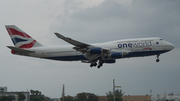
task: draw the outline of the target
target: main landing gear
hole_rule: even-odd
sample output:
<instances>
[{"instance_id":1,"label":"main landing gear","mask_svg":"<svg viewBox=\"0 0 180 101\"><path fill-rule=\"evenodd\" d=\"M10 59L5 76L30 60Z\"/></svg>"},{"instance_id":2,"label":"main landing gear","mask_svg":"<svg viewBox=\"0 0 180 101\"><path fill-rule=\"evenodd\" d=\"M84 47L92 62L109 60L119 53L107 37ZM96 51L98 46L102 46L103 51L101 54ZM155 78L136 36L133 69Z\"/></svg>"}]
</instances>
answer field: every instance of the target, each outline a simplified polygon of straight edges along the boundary
<instances>
[{"instance_id":1,"label":"main landing gear","mask_svg":"<svg viewBox=\"0 0 180 101\"><path fill-rule=\"evenodd\" d=\"M99 67L103 66L103 61L100 61L99 59L98 66L96 62L91 63L90 66L91 67L93 67L97 66L97 68L101 68Z\"/></svg>"},{"instance_id":2,"label":"main landing gear","mask_svg":"<svg viewBox=\"0 0 180 101\"><path fill-rule=\"evenodd\" d=\"M90 67L97 66L97 65L96 61L95 63L91 63L90 66Z\"/></svg>"},{"instance_id":3,"label":"main landing gear","mask_svg":"<svg viewBox=\"0 0 180 101\"><path fill-rule=\"evenodd\" d=\"M103 62L101 61L99 61L97 68L101 68L99 67L103 66Z\"/></svg>"},{"instance_id":4,"label":"main landing gear","mask_svg":"<svg viewBox=\"0 0 180 101\"><path fill-rule=\"evenodd\" d=\"M156 62L159 62L161 60L159 58L160 54L158 54L157 57Z\"/></svg>"}]
</instances>

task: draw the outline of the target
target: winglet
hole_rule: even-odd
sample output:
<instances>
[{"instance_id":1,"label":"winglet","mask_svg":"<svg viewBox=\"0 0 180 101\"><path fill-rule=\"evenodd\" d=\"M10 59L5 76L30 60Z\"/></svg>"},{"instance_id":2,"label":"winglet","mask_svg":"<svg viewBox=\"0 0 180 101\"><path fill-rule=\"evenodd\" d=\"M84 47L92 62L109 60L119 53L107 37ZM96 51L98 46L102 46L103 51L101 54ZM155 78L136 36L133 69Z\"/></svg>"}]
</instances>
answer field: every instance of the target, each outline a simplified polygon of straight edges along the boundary
<instances>
[{"instance_id":1,"label":"winglet","mask_svg":"<svg viewBox=\"0 0 180 101\"><path fill-rule=\"evenodd\" d=\"M57 37L63 39L68 37L65 37L62 35L58 33L54 33Z\"/></svg>"}]
</instances>

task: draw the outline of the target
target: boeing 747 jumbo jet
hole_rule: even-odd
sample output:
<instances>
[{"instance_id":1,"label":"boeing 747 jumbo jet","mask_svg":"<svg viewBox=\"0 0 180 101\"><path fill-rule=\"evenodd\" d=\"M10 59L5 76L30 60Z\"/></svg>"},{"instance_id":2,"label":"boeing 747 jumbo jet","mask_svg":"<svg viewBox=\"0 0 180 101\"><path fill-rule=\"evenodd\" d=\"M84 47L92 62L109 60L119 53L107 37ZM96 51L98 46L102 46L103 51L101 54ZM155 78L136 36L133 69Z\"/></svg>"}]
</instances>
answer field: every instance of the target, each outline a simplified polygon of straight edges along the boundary
<instances>
[{"instance_id":1,"label":"boeing 747 jumbo jet","mask_svg":"<svg viewBox=\"0 0 180 101\"><path fill-rule=\"evenodd\" d=\"M6 46L11 49L11 53L16 55L20 55L32 57L55 60L64 61L80 61L84 63L90 63L90 67L97 66L97 68L99 68L105 63L115 63L117 58L118 59L134 57L140 57L156 55L157 57L156 62L160 62L159 58L160 54L167 52L173 49L174 45L162 39L157 37L153 38L147 38L127 39L119 40L102 43L93 44L89 44L78 41L62 35L58 33L55 33L56 36L61 39L71 44L72 45L60 46L44 46L20 29L14 25L7 25L5 26L15 46Z\"/></svg>"}]
</instances>

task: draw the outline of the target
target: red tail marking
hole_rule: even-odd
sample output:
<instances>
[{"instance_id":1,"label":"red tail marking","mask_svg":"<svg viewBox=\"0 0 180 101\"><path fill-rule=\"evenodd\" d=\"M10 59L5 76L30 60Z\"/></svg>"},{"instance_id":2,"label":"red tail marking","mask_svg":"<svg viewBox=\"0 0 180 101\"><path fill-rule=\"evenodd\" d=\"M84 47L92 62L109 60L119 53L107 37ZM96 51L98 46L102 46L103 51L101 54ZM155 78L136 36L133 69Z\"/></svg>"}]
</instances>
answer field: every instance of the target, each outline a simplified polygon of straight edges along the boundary
<instances>
[{"instance_id":1,"label":"red tail marking","mask_svg":"<svg viewBox=\"0 0 180 101\"><path fill-rule=\"evenodd\" d=\"M16 51L12 50L11 51L12 54L18 53Z\"/></svg>"},{"instance_id":2,"label":"red tail marking","mask_svg":"<svg viewBox=\"0 0 180 101\"><path fill-rule=\"evenodd\" d=\"M21 45L19 48L27 49L28 48L32 48L36 42L36 40L34 40L30 43Z\"/></svg>"},{"instance_id":3,"label":"red tail marking","mask_svg":"<svg viewBox=\"0 0 180 101\"><path fill-rule=\"evenodd\" d=\"M26 38L32 38L30 36L23 32L18 31L15 29L11 28L7 28L7 30L10 36L11 35L19 35Z\"/></svg>"}]
</instances>

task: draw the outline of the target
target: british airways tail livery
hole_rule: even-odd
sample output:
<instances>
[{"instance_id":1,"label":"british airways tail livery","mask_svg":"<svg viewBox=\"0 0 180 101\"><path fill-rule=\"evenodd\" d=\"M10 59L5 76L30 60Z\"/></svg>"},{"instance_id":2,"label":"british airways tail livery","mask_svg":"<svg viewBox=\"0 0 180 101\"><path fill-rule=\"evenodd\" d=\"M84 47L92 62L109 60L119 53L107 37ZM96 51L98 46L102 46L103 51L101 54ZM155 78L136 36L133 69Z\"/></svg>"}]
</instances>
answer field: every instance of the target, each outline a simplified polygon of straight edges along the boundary
<instances>
[{"instance_id":1,"label":"british airways tail livery","mask_svg":"<svg viewBox=\"0 0 180 101\"><path fill-rule=\"evenodd\" d=\"M42 45L30 36L20 29L14 25L7 25L5 26L14 44L14 46L6 46L11 49L11 53L16 55L20 55L34 57L47 59L63 61L80 61L84 63L90 63L90 67L97 66L99 69L103 64L104 63L115 63L117 58L118 59L134 57L140 57L156 55L157 57L156 62L160 62L159 58L160 54L167 52L173 49L174 45L160 38L146 38L130 39L126 39L107 42L103 43L91 44L87 44L64 36L58 33L55 33L56 36L61 39L71 44L72 45L60 46L44 46Z\"/></svg>"}]
</instances>

